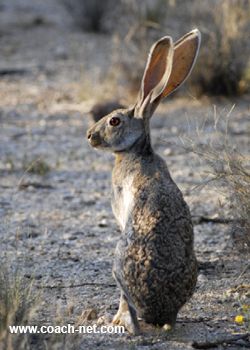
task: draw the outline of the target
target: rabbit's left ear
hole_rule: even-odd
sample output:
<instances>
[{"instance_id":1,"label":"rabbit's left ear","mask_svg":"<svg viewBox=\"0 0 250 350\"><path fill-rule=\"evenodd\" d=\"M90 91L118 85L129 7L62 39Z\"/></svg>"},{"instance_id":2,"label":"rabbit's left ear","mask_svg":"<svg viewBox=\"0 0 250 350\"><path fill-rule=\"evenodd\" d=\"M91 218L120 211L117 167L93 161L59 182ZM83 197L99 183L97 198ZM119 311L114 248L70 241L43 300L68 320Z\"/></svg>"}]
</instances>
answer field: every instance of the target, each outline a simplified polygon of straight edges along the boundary
<instances>
[{"instance_id":1,"label":"rabbit's left ear","mask_svg":"<svg viewBox=\"0 0 250 350\"><path fill-rule=\"evenodd\" d=\"M200 45L201 37L200 33L198 29L195 29L185 35L175 43L174 48L174 53L172 71L167 84L161 96L162 99L167 96L177 89L181 85L182 85L187 78L191 72L195 63L199 50Z\"/></svg>"},{"instance_id":2,"label":"rabbit's left ear","mask_svg":"<svg viewBox=\"0 0 250 350\"><path fill-rule=\"evenodd\" d=\"M149 118L152 114L154 110L152 102L159 98L165 89L172 70L172 65L174 50L173 42L171 37L167 36L157 41L151 48L149 54L147 62L141 84L141 87L139 95L138 100L135 107L135 116L138 117Z\"/></svg>"}]
</instances>

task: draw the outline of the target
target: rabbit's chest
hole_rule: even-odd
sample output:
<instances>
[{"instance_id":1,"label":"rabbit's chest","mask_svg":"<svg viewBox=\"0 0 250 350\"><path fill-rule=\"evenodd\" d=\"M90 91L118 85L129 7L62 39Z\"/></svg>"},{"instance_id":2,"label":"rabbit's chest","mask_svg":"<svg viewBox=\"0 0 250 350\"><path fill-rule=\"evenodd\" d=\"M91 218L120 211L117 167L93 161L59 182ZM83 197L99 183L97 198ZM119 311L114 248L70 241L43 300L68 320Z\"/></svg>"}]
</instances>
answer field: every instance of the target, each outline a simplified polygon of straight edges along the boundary
<instances>
[{"instance_id":1,"label":"rabbit's chest","mask_svg":"<svg viewBox=\"0 0 250 350\"><path fill-rule=\"evenodd\" d=\"M130 215L133 209L134 201L133 187L132 185L133 181L133 177L130 177L125 179L119 184L114 184L112 190L112 209L115 216L122 230L124 230L130 218Z\"/></svg>"}]
</instances>

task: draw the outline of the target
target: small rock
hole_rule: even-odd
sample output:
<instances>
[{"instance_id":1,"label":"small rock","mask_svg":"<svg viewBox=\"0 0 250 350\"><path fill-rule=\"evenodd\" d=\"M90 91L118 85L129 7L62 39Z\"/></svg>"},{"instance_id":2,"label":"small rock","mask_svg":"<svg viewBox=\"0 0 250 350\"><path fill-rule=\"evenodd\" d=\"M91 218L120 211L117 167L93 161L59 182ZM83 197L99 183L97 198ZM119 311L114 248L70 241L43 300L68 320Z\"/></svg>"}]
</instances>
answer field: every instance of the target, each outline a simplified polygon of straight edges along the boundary
<instances>
[{"instance_id":1,"label":"small rock","mask_svg":"<svg viewBox=\"0 0 250 350\"><path fill-rule=\"evenodd\" d=\"M40 235L39 232L33 231L29 232L28 231L27 236L30 238L36 238Z\"/></svg>"},{"instance_id":2,"label":"small rock","mask_svg":"<svg viewBox=\"0 0 250 350\"><path fill-rule=\"evenodd\" d=\"M238 307L236 308L240 307L240 303L236 301L237 302L235 302L231 305L234 307Z\"/></svg>"},{"instance_id":3,"label":"small rock","mask_svg":"<svg viewBox=\"0 0 250 350\"><path fill-rule=\"evenodd\" d=\"M112 322L113 316L111 314L107 313L106 312L103 316L99 317L97 321L97 325L99 325L108 324Z\"/></svg>"},{"instance_id":4,"label":"small rock","mask_svg":"<svg viewBox=\"0 0 250 350\"><path fill-rule=\"evenodd\" d=\"M84 321L94 320L97 319L97 312L96 310L92 308L93 309L87 309L83 311L81 315L81 319Z\"/></svg>"},{"instance_id":5,"label":"small rock","mask_svg":"<svg viewBox=\"0 0 250 350\"><path fill-rule=\"evenodd\" d=\"M72 236L68 237L68 240L71 241L77 240L77 236Z\"/></svg>"},{"instance_id":6,"label":"small rock","mask_svg":"<svg viewBox=\"0 0 250 350\"><path fill-rule=\"evenodd\" d=\"M39 280L42 279L43 276L40 274L36 274L34 277L35 280Z\"/></svg>"},{"instance_id":7,"label":"small rock","mask_svg":"<svg viewBox=\"0 0 250 350\"><path fill-rule=\"evenodd\" d=\"M73 232L72 235L75 236L80 236L84 235L84 232L82 231L75 231L77 232Z\"/></svg>"},{"instance_id":8,"label":"small rock","mask_svg":"<svg viewBox=\"0 0 250 350\"><path fill-rule=\"evenodd\" d=\"M173 153L172 149L170 148L166 148L163 153L164 155L169 156L167 155L172 155Z\"/></svg>"},{"instance_id":9,"label":"small rock","mask_svg":"<svg viewBox=\"0 0 250 350\"><path fill-rule=\"evenodd\" d=\"M198 277L197 281L199 285L201 285L208 282L208 278L203 274L199 274Z\"/></svg>"},{"instance_id":10,"label":"small rock","mask_svg":"<svg viewBox=\"0 0 250 350\"><path fill-rule=\"evenodd\" d=\"M63 200L68 201L70 201L74 199L74 196L70 195L65 195L63 198Z\"/></svg>"},{"instance_id":11,"label":"small rock","mask_svg":"<svg viewBox=\"0 0 250 350\"><path fill-rule=\"evenodd\" d=\"M171 133L173 134L177 134L178 132L178 128L176 126L172 126L171 129Z\"/></svg>"},{"instance_id":12,"label":"small rock","mask_svg":"<svg viewBox=\"0 0 250 350\"><path fill-rule=\"evenodd\" d=\"M99 222L98 226L101 227L107 227L108 225L107 224L107 220L106 219L103 219Z\"/></svg>"}]
</instances>

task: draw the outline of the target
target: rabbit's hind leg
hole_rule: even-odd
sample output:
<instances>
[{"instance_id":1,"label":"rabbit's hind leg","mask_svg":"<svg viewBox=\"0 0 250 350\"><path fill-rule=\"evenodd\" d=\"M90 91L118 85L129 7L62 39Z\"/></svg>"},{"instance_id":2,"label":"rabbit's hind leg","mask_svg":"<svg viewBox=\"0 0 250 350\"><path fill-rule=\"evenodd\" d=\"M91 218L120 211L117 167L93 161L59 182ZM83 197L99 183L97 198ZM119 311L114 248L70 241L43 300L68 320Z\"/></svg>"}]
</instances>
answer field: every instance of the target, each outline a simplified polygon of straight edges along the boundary
<instances>
[{"instance_id":1,"label":"rabbit's hind leg","mask_svg":"<svg viewBox=\"0 0 250 350\"><path fill-rule=\"evenodd\" d=\"M120 302L118 311L116 315L114 317L112 323L115 324L123 326L127 329L129 333L136 335L140 334L140 330L139 325L137 318L136 312L133 307L129 304L125 295L121 292Z\"/></svg>"}]
</instances>

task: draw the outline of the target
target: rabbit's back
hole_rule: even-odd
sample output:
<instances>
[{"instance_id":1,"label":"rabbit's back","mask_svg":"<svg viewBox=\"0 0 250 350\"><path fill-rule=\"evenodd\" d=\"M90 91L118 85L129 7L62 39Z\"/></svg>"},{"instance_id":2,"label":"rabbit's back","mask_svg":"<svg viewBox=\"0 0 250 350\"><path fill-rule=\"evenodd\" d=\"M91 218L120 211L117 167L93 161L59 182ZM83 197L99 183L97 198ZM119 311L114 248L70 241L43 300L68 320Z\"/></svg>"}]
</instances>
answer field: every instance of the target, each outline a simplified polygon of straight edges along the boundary
<instances>
[{"instance_id":1,"label":"rabbit's back","mask_svg":"<svg viewBox=\"0 0 250 350\"><path fill-rule=\"evenodd\" d=\"M117 247L114 268L115 277L120 279L139 315L149 322L156 324L174 323L178 310L189 298L192 294L196 283L197 273L196 259L193 250L193 229L189 210L180 191L171 178L164 162L161 158L154 154L146 160L142 159L134 163L132 169L126 165L126 161L113 170L116 180L123 177L123 183L126 178L130 180L130 185L125 189L120 186L120 195L113 199L113 209L117 201L122 207L123 191L130 190L130 208L126 208L126 216L127 220L123 234ZM116 179L116 170L119 174Z\"/></svg>"}]
</instances>

